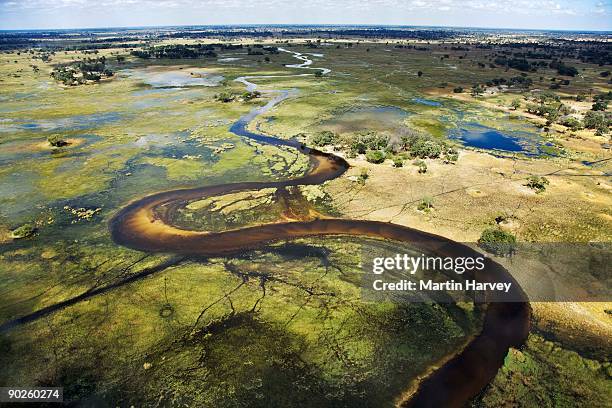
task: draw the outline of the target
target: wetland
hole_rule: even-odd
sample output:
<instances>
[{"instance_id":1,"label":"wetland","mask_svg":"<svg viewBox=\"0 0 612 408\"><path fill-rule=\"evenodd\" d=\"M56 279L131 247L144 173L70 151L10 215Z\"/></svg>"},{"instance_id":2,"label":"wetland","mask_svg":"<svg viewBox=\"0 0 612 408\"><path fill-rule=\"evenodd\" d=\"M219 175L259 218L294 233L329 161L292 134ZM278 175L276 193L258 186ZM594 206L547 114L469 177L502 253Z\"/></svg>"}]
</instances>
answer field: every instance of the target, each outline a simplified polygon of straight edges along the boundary
<instances>
[{"instance_id":1,"label":"wetland","mask_svg":"<svg viewBox=\"0 0 612 408\"><path fill-rule=\"evenodd\" d=\"M560 74L548 66L528 75L533 82L531 89L510 90L488 83L501 76L509 80L522 74L510 66L480 67L508 47L482 48L465 44L461 38L427 44L425 39L380 41L336 38L325 41L243 39L222 44L209 38L166 38L161 35L147 50L152 57L117 46L98 50L113 75L69 86L49 76L57 68L89 56L82 50L6 50L0 56L2 88L0 92L0 294L0 384L63 385L65 401L76 405L307 406L527 406L541 400L545 406L604 405L610 394L610 302L531 304L521 271L501 258L488 257L486 272L473 278L485 283L498 278L512 283L518 302L408 303L364 300L361 289L363 253L390 249L456 256L480 253L475 244L485 229L495 228L526 242L610 242L611 234L609 110L589 112L592 104L611 90L600 65L586 60L567 59L581 74L559 90L540 91ZM167 56L181 42L176 52L197 49L198 58ZM581 47L571 42L553 48L558 54L569 48L581 56ZM546 177L537 189L529 186L528 177ZM588 121L600 111L608 125ZM570 127L569 116L581 122L581 128ZM539 104L544 115L535 114L530 104ZM575 100L591 88L589 100ZM50 145L60 137L66 144Z\"/></svg>"}]
</instances>

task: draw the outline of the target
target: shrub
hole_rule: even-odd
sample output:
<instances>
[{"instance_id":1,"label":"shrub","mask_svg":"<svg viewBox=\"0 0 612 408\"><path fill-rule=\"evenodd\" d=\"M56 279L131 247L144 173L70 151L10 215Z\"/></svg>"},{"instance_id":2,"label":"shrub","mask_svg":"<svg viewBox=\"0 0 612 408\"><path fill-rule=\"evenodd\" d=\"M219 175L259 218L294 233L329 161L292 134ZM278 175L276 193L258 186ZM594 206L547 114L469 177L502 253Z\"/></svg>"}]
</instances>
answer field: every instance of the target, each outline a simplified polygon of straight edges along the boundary
<instances>
[{"instance_id":1,"label":"shrub","mask_svg":"<svg viewBox=\"0 0 612 408\"><path fill-rule=\"evenodd\" d=\"M410 150L414 157L425 158L438 158L441 153L441 146L433 140L421 139L412 146Z\"/></svg>"},{"instance_id":2,"label":"shrub","mask_svg":"<svg viewBox=\"0 0 612 408\"><path fill-rule=\"evenodd\" d=\"M368 170L366 169L361 169L360 173L357 179L358 183L362 185L365 184L365 183L369 176Z\"/></svg>"},{"instance_id":3,"label":"shrub","mask_svg":"<svg viewBox=\"0 0 612 408\"><path fill-rule=\"evenodd\" d=\"M463 87L455 87L453 90L454 93L462 93L464 91Z\"/></svg>"},{"instance_id":4,"label":"shrub","mask_svg":"<svg viewBox=\"0 0 612 408\"><path fill-rule=\"evenodd\" d=\"M368 150L366 153L366 160L371 163L379 164L384 162L385 158L385 153L379 150Z\"/></svg>"},{"instance_id":5,"label":"shrub","mask_svg":"<svg viewBox=\"0 0 612 408\"><path fill-rule=\"evenodd\" d=\"M417 206L417 210L421 211L428 212L434 207L433 204L433 199L434 198L427 196L422 199L421 200Z\"/></svg>"},{"instance_id":6,"label":"shrub","mask_svg":"<svg viewBox=\"0 0 612 408\"><path fill-rule=\"evenodd\" d=\"M605 111L607 108L607 101L606 101L599 100L594 103L593 104L591 110L594 111Z\"/></svg>"},{"instance_id":7,"label":"shrub","mask_svg":"<svg viewBox=\"0 0 612 408\"><path fill-rule=\"evenodd\" d=\"M253 99L258 98L262 95L261 94L259 91L255 91L251 92L247 91L242 94L242 99L245 101L249 101Z\"/></svg>"},{"instance_id":8,"label":"shrub","mask_svg":"<svg viewBox=\"0 0 612 408\"><path fill-rule=\"evenodd\" d=\"M595 129L599 132L603 134L608 132L610 127L612 123L612 116L609 112L604 112L588 111L585 115L583 121L585 127L589 129Z\"/></svg>"},{"instance_id":9,"label":"shrub","mask_svg":"<svg viewBox=\"0 0 612 408\"><path fill-rule=\"evenodd\" d=\"M313 136L311 140L312 143L317 146L322 146L334 144L337 140L337 135L333 132L327 130L318 133Z\"/></svg>"},{"instance_id":10,"label":"shrub","mask_svg":"<svg viewBox=\"0 0 612 408\"><path fill-rule=\"evenodd\" d=\"M565 126L574 131L582 129L582 123L577 119L573 117L565 117L560 123Z\"/></svg>"},{"instance_id":11,"label":"shrub","mask_svg":"<svg viewBox=\"0 0 612 408\"><path fill-rule=\"evenodd\" d=\"M529 187L532 189L536 191L536 193L541 193L545 191L546 187L549 183L548 179L544 177L538 176L531 176L526 180L528 180L525 186Z\"/></svg>"},{"instance_id":12,"label":"shrub","mask_svg":"<svg viewBox=\"0 0 612 408\"><path fill-rule=\"evenodd\" d=\"M482 233L478 241L478 245L486 251L501 256L511 255L515 250L516 244L516 237L510 233L497 228L487 228Z\"/></svg>"},{"instance_id":13,"label":"shrub","mask_svg":"<svg viewBox=\"0 0 612 408\"><path fill-rule=\"evenodd\" d=\"M60 147L68 145L68 143L63 139L62 139L60 135L56 134L51 134L53 135L48 136L47 140L50 145L54 147Z\"/></svg>"},{"instance_id":14,"label":"shrub","mask_svg":"<svg viewBox=\"0 0 612 408\"><path fill-rule=\"evenodd\" d=\"M415 160L413 163L413 165L418 166L418 173L423 174L427 172L427 166L425 162L421 160Z\"/></svg>"},{"instance_id":15,"label":"shrub","mask_svg":"<svg viewBox=\"0 0 612 408\"><path fill-rule=\"evenodd\" d=\"M235 95L231 92L223 91L222 93L216 94L214 98L218 101L225 103L227 103L231 102L235 99Z\"/></svg>"},{"instance_id":16,"label":"shrub","mask_svg":"<svg viewBox=\"0 0 612 408\"><path fill-rule=\"evenodd\" d=\"M458 159L458 151L453 147L449 147L446 151L444 157L444 163L449 164L455 164Z\"/></svg>"},{"instance_id":17,"label":"shrub","mask_svg":"<svg viewBox=\"0 0 612 408\"><path fill-rule=\"evenodd\" d=\"M349 144L349 149L352 154L364 154L368 150L382 150L386 148L388 144L388 137L378 135L376 132L369 132L365 133L361 133L352 138Z\"/></svg>"},{"instance_id":18,"label":"shrub","mask_svg":"<svg viewBox=\"0 0 612 408\"><path fill-rule=\"evenodd\" d=\"M15 239L20 239L27 238L33 236L36 232L36 228L34 225L30 224L25 224L21 226L12 231L11 236Z\"/></svg>"},{"instance_id":19,"label":"shrub","mask_svg":"<svg viewBox=\"0 0 612 408\"><path fill-rule=\"evenodd\" d=\"M514 99L513 101L512 99L511 105L510 105L513 110L516 110L521 107L521 103L519 99Z\"/></svg>"},{"instance_id":20,"label":"shrub","mask_svg":"<svg viewBox=\"0 0 612 408\"><path fill-rule=\"evenodd\" d=\"M394 157L393 158L393 166L397 168L402 167L403 167L403 162L404 164L403 158L399 157L400 156L396 156Z\"/></svg>"}]
</instances>

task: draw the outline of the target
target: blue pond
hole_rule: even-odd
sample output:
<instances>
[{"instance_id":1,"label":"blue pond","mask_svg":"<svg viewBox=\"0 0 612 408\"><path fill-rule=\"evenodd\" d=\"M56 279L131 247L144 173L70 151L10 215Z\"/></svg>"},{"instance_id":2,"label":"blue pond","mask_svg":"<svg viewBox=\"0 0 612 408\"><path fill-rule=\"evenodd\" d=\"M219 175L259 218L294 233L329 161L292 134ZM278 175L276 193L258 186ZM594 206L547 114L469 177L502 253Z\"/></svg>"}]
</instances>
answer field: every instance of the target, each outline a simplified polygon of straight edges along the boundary
<instances>
[{"instance_id":1,"label":"blue pond","mask_svg":"<svg viewBox=\"0 0 612 408\"><path fill-rule=\"evenodd\" d=\"M464 124L459 128L452 130L449 135L450 138L459 140L465 145L470 147L493 150L512 152L518 152L529 155L542 154L541 148L542 144L542 140L538 135L531 132L516 130L501 131L493 128L472 122Z\"/></svg>"}]
</instances>

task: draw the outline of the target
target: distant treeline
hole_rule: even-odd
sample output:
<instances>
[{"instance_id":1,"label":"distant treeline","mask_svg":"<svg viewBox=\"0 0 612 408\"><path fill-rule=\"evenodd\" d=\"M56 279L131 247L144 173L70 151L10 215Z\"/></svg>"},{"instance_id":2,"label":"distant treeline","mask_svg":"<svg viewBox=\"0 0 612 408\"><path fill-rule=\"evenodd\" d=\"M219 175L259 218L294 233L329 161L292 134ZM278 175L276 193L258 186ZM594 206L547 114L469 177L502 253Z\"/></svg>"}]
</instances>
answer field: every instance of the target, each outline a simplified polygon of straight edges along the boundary
<instances>
[{"instance_id":1,"label":"distant treeline","mask_svg":"<svg viewBox=\"0 0 612 408\"><path fill-rule=\"evenodd\" d=\"M139 58L148 59L152 58L159 59L193 59L203 57L216 57L217 55L214 50L214 46L209 44L197 44L193 45L170 45L153 47L141 50L135 50L130 53Z\"/></svg>"},{"instance_id":2,"label":"distant treeline","mask_svg":"<svg viewBox=\"0 0 612 408\"><path fill-rule=\"evenodd\" d=\"M217 43L213 44L177 44L151 47L145 49L132 51L130 55L145 59L192 59L204 57L217 57L217 50L223 51L247 48L248 55L264 55L266 52L270 54L279 54L278 48L273 46L265 46L261 44L257 44L249 46L244 46L241 44L226 44Z\"/></svg>"},{"instance_id":3,"label":"distant treeline","mask_svg":"<svg viewBox=\"0 0 612 408\"><path fill-rule=\"evenodd\" d=\"M242 29L233 28L221 29L210 29L199 31L181 31L169 33L164 33L160 36L170 38L192 38L241 37L284 37L315 36L331 38L336 37L384 38L413 39L433 40L440 39L445 39L458 36L459 32L447 30L403 29L363 27L339 28L316 28L318 27L306 28L301 27L291 28L285 27L284 29L277 31L261 29L254 29L250 30L246 28Z\"/></svg>"}]
</instances>

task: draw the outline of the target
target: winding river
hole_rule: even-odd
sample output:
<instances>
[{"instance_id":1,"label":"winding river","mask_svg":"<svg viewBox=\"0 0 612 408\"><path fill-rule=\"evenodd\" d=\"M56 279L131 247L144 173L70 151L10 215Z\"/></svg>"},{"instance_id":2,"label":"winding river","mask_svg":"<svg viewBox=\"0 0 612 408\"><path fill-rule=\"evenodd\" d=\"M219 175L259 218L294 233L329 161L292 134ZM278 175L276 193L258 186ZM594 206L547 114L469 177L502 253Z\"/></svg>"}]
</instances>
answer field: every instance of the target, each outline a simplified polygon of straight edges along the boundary
<instances>
[{"instance_id":1,"label":"winding river","mask_svg":"<svg viewBox=\"0 0 612 408\"><path fill-rule=\"evenodd\" d=\"M230 129L234 134L268 144L291 147L310 158L311 166L304 176L280 181L234 183L168 191L147 196L131 203L117 213L110 221L110 230L115 243L141 251L174 253L183 255L220 256L236 254L246 250L264 246L270 242L325 235L347 235L405 242L424 253L455 257L480 256L474 249L446 238L400 225L375 221L328 218L307 221L279 222L219 232L194 231L178 228L171 224L172 214L192 200L245 191L252 191L267 188L283 188L300 185L316 185L340 176L350 167L343 158L307 147L295 140L286 140L252 132L247 129L248 124L257 116L293 95L295 91L267 91L275 95L267 104L252 111L233 124ZM482 301L485 313L482 331L441 366L422 378L411 394L398 399L397 405L404 407L460 407L477 394L491 381L501 366L509 348L521 346L529 332L530 308L526 296L518 284L502 266L487 257L485 270L474 273L471 278L484 282L512 282L512 302L495 302L493 293L485 293ZM324 74L331 72L325 68L311 68L312 60L300 53L279 49L293 54L302 63L286 66L299 69L319 70ZM258 87L248 80L262 77L250 76L236 79L252 91Z\"/></svg>"}]
</instances>

